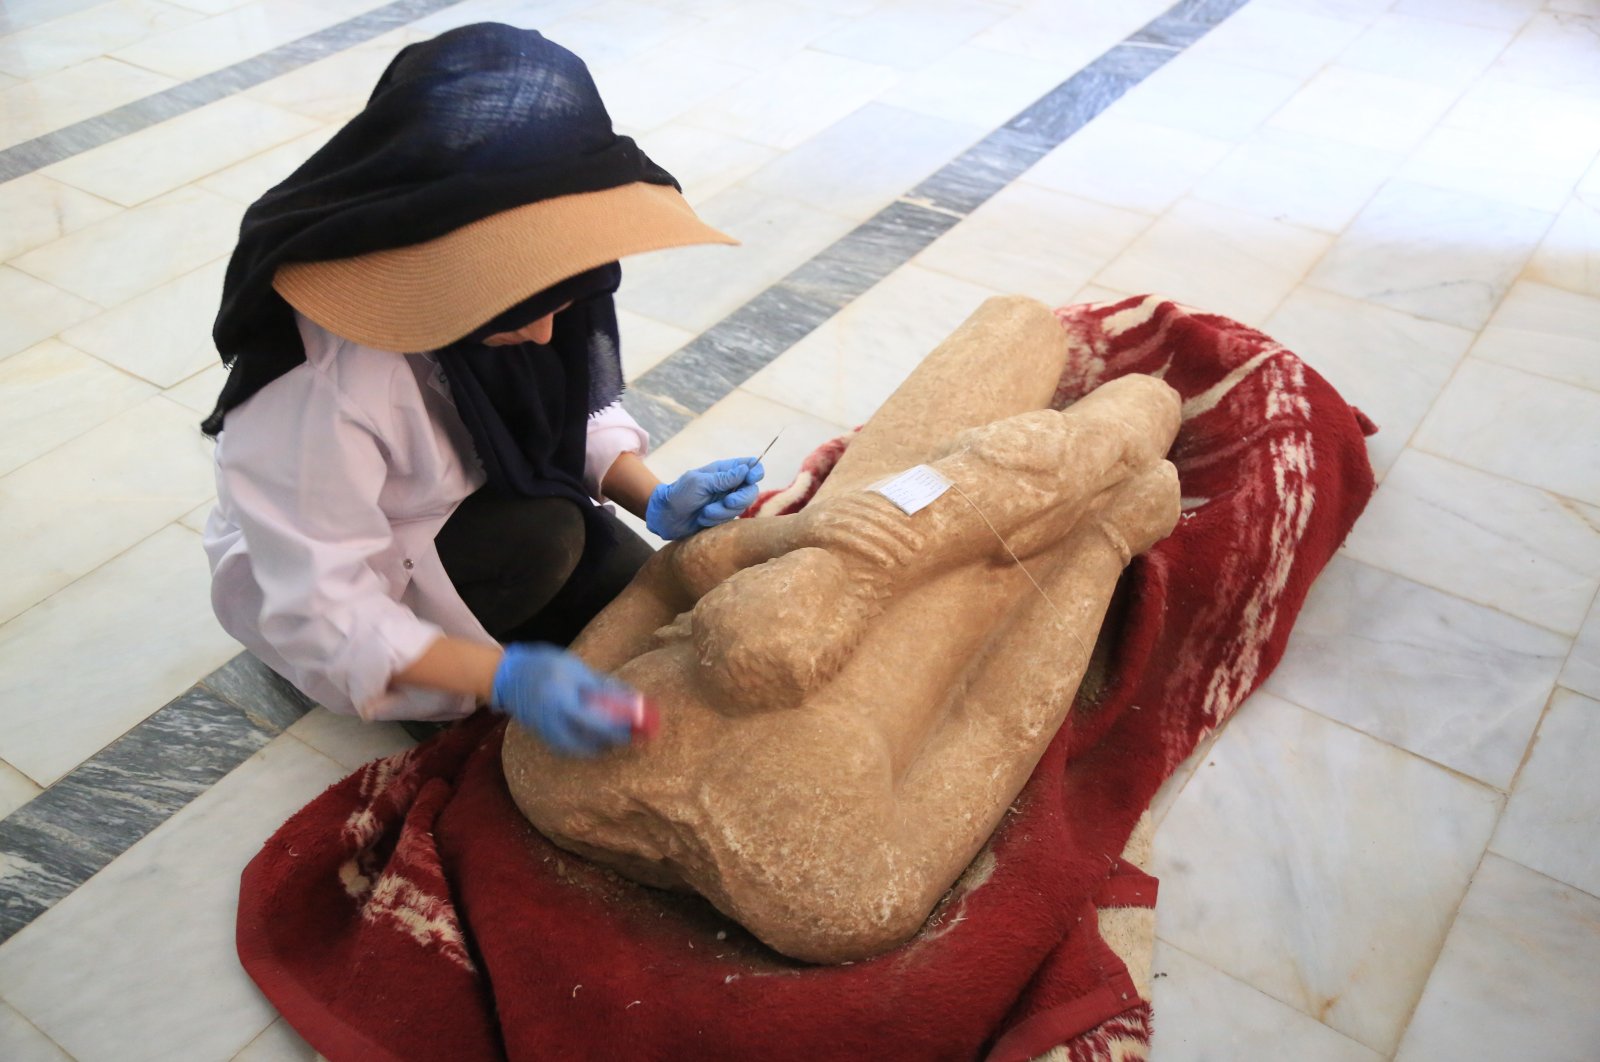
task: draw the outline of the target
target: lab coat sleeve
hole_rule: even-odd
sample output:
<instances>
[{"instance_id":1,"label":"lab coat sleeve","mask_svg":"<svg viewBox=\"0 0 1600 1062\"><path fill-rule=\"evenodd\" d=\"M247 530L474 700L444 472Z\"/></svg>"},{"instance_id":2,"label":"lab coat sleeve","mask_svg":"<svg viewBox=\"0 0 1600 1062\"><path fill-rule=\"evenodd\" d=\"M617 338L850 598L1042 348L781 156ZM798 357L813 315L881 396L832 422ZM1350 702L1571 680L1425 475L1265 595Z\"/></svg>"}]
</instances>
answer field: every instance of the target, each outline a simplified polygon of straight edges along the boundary
<instances>
[{"instance_id":1,"label":"lab coat sleeve","mask_svg":"<svg viewBox=\"0 0 1600 1062\"><path fill-rule=\"evenodd\" d=\"M599 502L604 500L600 485L611 466L622 453L629 452L643 456L649 452L649 435L626 411L618 401L589 417L584 478L585 486L590 495Z\"/></svg>"},{"instance_id":2,"label":"lab coat sleeve","mask_svg":"<svg viewBox=\"0 0 1600 1062\"><path fill-rule=\"evenodd\" d=\"M258 633L296 672L298 686L329 687L345 694L359 716L372 719L395 675L419 659L443 632L398 601L409 573L378 498L386 477L385 453L379 436L323 374L305 366L279 378L229 414L218 464L262 594Z\"/></svg>"}]
</instances>

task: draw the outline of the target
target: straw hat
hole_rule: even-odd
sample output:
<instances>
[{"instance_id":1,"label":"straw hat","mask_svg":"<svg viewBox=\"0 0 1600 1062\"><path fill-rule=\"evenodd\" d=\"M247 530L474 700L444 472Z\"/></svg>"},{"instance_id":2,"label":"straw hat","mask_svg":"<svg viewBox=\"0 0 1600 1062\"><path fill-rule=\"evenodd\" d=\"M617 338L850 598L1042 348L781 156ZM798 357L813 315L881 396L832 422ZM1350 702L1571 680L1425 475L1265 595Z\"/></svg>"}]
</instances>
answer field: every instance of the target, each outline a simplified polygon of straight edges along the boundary
<instances>
[{"instance_id":1,"label":"straw hat","mask_svg":"<svg viewBox=\"0 0 1600 1062\"><path fill-rule=\"evenodd\" d=\"M669 185L636 182L609 189L551 198L494 214L419 244L334 260L285 264L276 271L272 286L295 309L338 336L379 349L406 352L433 350L454 342L530 296L566 278L629 255L676 246L739 242L702 222L679 192Z\"/></svg>"}]
</instances>

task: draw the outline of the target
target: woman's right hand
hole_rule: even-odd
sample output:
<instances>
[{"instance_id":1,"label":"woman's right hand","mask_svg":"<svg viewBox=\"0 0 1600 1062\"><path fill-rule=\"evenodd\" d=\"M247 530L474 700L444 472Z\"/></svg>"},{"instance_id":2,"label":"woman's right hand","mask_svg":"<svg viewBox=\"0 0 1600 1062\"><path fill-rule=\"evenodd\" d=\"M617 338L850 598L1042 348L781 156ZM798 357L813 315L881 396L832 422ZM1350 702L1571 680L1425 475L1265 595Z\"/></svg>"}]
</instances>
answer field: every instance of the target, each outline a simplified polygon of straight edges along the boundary
<instances>
[{"instance_id":1,"label":"woman's right hand","mask_svg":"<svg viewBox=\"0 0 1600 1062\"><path fill-rule=\"evenodd\" d=\"M520 725L538 735L551 750L562 756L588 758L631 741L631 722L627 714L616 710L617 703L629 704L638 696L630 686L592 670L574 655L553 645L538 643L514 643L507 646L494 677L490 706L509 715Z\"/></svg>"}]
</instances>

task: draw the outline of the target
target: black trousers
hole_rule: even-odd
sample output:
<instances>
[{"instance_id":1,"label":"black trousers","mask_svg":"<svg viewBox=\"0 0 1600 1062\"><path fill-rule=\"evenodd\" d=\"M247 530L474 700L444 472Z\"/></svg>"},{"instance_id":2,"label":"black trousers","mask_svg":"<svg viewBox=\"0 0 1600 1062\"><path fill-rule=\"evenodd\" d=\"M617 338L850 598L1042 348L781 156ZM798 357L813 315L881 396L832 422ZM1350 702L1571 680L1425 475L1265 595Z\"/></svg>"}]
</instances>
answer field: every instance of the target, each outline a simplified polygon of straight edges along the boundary
<instances>
[{"instance_id":1,"label":"black trousers","mask_svg":"<svg viewBox=\"0 0 1600 1062\"><path fill-rule=\"evenodd\" d=\"M491 635L501 642L540 641L566 646L603 607L621 593L654 550L612 514L601 509L592 515L607 526L610 536L590 535L578 504L565 498L528 498L479 490L462 502L436 536L435 544L447 574L467 605Z\"/></svg>"}]
</instances>

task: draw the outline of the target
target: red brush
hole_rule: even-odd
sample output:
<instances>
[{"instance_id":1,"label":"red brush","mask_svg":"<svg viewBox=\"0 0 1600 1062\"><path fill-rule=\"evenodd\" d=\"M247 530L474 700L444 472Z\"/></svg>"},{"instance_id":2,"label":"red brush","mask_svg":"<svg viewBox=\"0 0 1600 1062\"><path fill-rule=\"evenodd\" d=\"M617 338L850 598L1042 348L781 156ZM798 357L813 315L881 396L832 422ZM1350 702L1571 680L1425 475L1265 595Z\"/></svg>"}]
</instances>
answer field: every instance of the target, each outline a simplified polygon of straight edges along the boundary
<instances>
[{"instance_id":1,"label":"red brush","mask_svg":"<svg viewBox=\"0 0 1600 1062\"><path fill-rule=\"evenodd\" d=\"M641 693L635 692L630 696L601 697L598 702L603 710L613 719L628 721L631 736L634 741L652 739L660 730L660 713L655 704Z\"/></svg>"}]
</instances>

